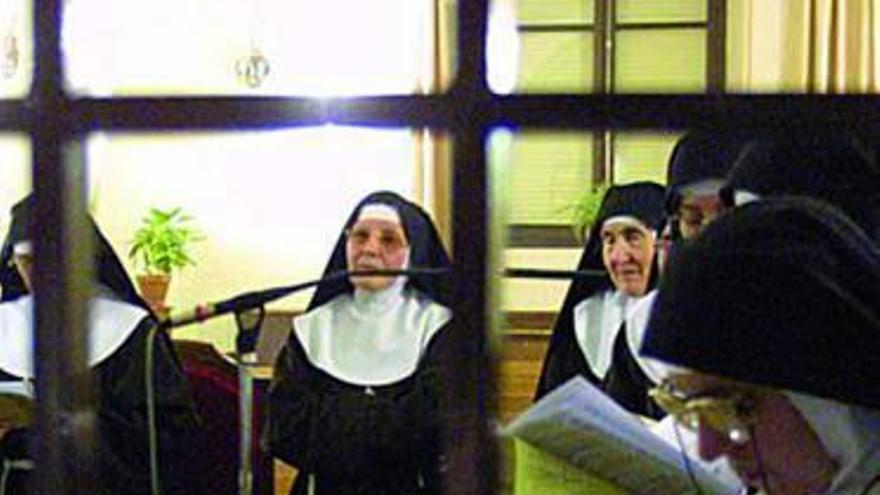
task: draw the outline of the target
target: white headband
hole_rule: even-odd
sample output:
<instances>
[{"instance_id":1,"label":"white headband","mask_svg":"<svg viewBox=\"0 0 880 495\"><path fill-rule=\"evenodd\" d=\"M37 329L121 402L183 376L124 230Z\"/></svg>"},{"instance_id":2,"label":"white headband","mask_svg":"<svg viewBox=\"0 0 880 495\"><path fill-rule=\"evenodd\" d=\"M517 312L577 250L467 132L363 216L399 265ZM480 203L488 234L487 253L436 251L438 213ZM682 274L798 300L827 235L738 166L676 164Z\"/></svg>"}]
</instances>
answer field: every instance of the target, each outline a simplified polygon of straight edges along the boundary
<instances>
[{"instance_id":1,"label":"white headband","mask_svg":"<svg viewBox=\"0 0 880 495\"><path fill-rule=\"evenodd\" d=\"M616 224L620 224L633 226L650 231L654 230L649 226L639 219L635 217L627 215L618 215L616 216L610 217L603 222L602 225L603 227L607 225Z\"/></svg>"},{"instance_id":2,"label":"white headband","mask_svg":"<svg viewBox=\"0 0 880 495\"><path fill-rule=\"evenodd\" d=\"M741 206L753 202L760 200L760 196L749 191L743 190L735 190L734 193L734 206Z\"/></svg>"},{"instance_id":3,"label":"white headband","mask_svg":"<svg viewBox=\"0 0 880 495\"><path fill-rule=\"evenodd\" d=\"M679 188L681 196L698 196L717 195L719 191L724 185L724 181L721 179L705 179L690 183Z\"/></svg>"},{"instance_id":4,"label":"white headband","mask_svg":"<svg viewBox=\"0 0 880 495\"><path fill-rule=\"evenodd\" d=\"M33 253L33 245L31 241L21 241L14 244L13 249L13 253L16 255L29 255Z\"/></svg>"},{"instance_id":5,"label":"white headband","mask_svg":"<svg viewBox=\"0 0 880 495\"><path fill-rule=\"evenodd\" d=\"M388 205L380 203L366 204L360 209L358 221L369 219L389 221L398 224L402 224L400 216L394 208Z\"/></svg>"}]
</instances>

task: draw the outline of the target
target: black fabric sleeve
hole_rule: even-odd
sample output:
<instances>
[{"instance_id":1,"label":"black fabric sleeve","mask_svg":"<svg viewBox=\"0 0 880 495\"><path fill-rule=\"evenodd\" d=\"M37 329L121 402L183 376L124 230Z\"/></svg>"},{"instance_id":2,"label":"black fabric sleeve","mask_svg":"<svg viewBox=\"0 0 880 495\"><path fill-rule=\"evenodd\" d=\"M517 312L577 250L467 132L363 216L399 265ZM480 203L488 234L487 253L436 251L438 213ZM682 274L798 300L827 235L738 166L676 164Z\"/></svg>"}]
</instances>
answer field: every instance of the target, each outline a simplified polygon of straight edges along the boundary
<instances>
[{"instance_id":1,"label":"black fabric sleeve","mask_svg":"<svg viewBox=\"0 0 880 495\"><path fill-rule=\"evenodd\" d=\"M313 391L305 353L293 331L277 358L273 375L273 380L268 393L269 402L267 426L263 436L264 447L274 456L302 470L309 470L312 464L307 447L311 442L315 420L315 412L319 399Z\"/></svg>"},{"instance_id":2,"label":"black fabric sleeve","mask_svg":"<svg viewBox=\"0 0 880 495\"><path fill-rule=\"evenodd\" d=\"M387 493L417 493L415 486L418 476L422 484L419 493L438 493L433 487L438 486L440 457L439 439L441 375L435 368L429 356L435 347L432 342L416 374L399 385L371 388L338 383L311 366L297 337L293 332L276 363L275 379L269 391L269 411L268 426L264 433L264 442L272 455L298 468L301 473L316 473L320 492L322 483L346 483L335 487L349 493L368 492L367 487L379 487Z\"/></svg>"},{"instance_id":3,"label":"black fabric sleeve","mask_svg":"<svg viewBox=\"0 0 880 495\"><path fill-rule=\"evenodd\" d=\"M575 337L573 316L569 314L559 314L560 320L557 324L551 337L543 363L541 372L534 398L535 402L563 383L575 376L580 375L592 383L598 385L600 380L592 373Z\"/></svg>"},{"instance_id":4,"label":"black fabric sleeve","mask_svg":"<svg viewBox=\"0 0 880 495\"><path fill-rule=\"evenodd\" d=\"M628 349L626 324L623 322L615 340L613 351L612 363L602 384L602 389L614 400L630 412L655 419L660 419L666 414L647 393L654 384L643 371Z\"/></svg>"},{"instance_id":5,"label":"black fabric sleeve","mask_svg":"<svg viewBox=\"0 0 880 495\"><path fill-rule=\"evenodd\" d=\"M150 487L149 429L145 380L146 344L155 320L150 316L141 321L125 343L109 358L97 366L98 405L97 426L98 436L97 449L102 481L113 494L149 494ZM156 410L159 468L162 493L168 495L199 493L198 473L203 467L198 464L199 454L204 443L197 414L184 373L167 333L160 331L155 334L153 362L154 390Z\"/></svg>"}]
</instances>

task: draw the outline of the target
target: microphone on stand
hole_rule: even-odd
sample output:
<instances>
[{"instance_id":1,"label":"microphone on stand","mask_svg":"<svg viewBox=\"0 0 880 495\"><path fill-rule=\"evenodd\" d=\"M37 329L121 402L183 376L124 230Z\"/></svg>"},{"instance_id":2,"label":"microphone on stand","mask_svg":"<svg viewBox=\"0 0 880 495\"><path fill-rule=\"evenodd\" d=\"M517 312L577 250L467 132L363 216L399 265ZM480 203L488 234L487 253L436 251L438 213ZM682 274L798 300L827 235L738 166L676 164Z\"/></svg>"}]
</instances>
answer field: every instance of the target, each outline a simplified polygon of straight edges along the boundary
<instances>
[{"instance_id":1,"label":"microphone on stand","mask_svg":"<svg viewBox=\"0 0 880 495\"><path fill-rule=\"evenodd\" d=\"M401 270L366 270L356 271L340 270L321 278L292 285L244 293L222 301L198 304L194 308L173 312L159 323L164 330L195 323L199 323L214 317L233 312L238 313L263 306L267 303L326 282L335 282L357 276L386 276L391 277L405 275L447 275L450 270L446 268L413 268ZM508 268L503 271L503 276L511 278L555 279L588 279L595 280L607 277L607 273L602 270L561 270L526 268Z\"/></svg>"},{"instance_id":2,"label":"microphone on stand","mask_svg":"<svg viewBox=\"0 0 880 495\"><path fill-rule=\"evenodd\" d=\"M561 270L547 269L525 268L506 268L503 273L504 277L513 278L553 279L560 279L601 280L608 276L606 271L602 270Z\"/></svg>"},{"instance_id":3,"label":"microphone on stand","mask_svg":"<svg viewBox=\"0 0 880 495\"><path fill-rule=\"evenodd\" d=\"M392 277L404 275L444 275L450 271L445 268L413 268L401 270L362 270L356 271L340 270L321 278L297 284L263 290L247 292L219 302L199 304L193 308L172 313L160 322L160 328L169 329L207 320L214 317L233 312L237 313L261 307L267 303L305 289L313 287L326 282L335 282L357 276L385 276Z\"/></svg>"}]
</instances>

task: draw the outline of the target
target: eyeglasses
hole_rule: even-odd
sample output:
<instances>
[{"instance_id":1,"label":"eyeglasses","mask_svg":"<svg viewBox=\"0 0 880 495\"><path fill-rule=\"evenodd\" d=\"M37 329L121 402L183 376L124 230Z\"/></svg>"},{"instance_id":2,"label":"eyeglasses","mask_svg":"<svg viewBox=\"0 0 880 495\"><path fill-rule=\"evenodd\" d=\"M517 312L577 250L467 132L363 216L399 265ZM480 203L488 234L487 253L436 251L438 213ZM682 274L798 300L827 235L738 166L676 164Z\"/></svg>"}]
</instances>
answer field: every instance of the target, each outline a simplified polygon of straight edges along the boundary
<instances>
[{"instance_id":1,"label":"eyeglasses","mask_svg":"<svg viewBox=\"0 0 880 495\"><path fill-rule=\"evenodd\" d=\"M355 227L348 231L348 240L353 246L362 247L368 244L371 238L376 237L379 248L387 252L393 252L404 248L408 245L406 240L398 231L386 229L380 229L361 227Z\"/></svg>"},{"instance_id":2,"label":"eyeglasses","mask_svg":"<svg viewBox=\"0 0 880 495\"><path fill-rule=\"evenodd\" d=\"M715 393L709 392L687 396L684 392L677 390L668 382L663 382L661 385L650 390L649 394L660 407L675 417L679 423L690 429L695 430L702 424L723 435L736 444L746 444L751 438L751 427L756 423L755 410L757 403L757 391L745 390L727 390Z\"/></svg>"}]
</instances>

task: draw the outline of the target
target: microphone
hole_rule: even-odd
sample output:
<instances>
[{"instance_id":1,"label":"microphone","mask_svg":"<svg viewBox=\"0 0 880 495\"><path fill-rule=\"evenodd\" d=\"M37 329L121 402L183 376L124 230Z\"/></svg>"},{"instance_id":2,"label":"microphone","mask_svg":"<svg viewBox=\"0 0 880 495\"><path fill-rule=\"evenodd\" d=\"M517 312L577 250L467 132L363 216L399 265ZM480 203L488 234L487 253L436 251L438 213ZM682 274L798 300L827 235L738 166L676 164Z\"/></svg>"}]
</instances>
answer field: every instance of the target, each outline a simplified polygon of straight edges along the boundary
<instances>
[{"instance_id":1,"label":"microphone","mask_svg":"<svg viewBox=\"0 0 880 495\"><path fill-rule=\"evenodd\" d=\"M525 268L507 268L504 271L504 277L515 278L552 279L565 279L598 280L608 277L606 270L561 270L547 269Z\"/></svg>"},{"instance_id":2,"label":"microphone","mask_svg":"<svg viewBox=\"0 0 880 495\"><path fill-rule=\"evenodd\" d=\"M225 300L213 303L202 303L191 309L175 312L159 322L160 328L167 329L187 325L232 312L241 312L260 307L267 303L305 289L327 282L334 282L358 276L379 276L394 277L404 275L414 276L421 275L444 275L450 271L445 268L413 268L398 270L364 270L356 271L340 270L321 278L293 285L274 288L244 293Z\"/></svg>"}]
</instances>

